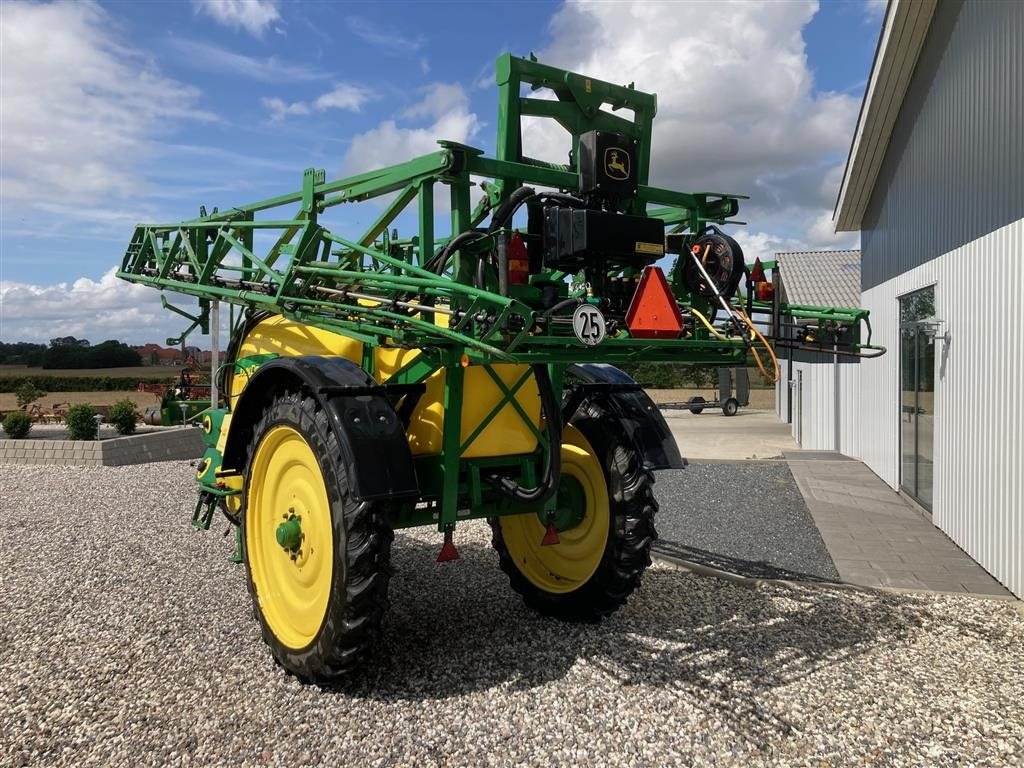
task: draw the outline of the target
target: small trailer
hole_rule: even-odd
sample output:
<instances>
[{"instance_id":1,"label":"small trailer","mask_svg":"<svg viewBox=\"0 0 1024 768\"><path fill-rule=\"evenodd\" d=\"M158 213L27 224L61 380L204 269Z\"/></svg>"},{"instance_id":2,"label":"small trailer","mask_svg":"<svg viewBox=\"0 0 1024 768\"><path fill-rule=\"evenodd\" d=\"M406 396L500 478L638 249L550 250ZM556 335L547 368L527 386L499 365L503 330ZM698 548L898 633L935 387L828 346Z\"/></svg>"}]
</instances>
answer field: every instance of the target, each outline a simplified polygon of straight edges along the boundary
<instances>
[{"instance_id":1,"label":"small trailer","mask_svg":"<svg viewBox=\"0 0 1024 768\"><path fill-rule=\"evenodd\" d=\"M661 409L678 410L688 410L695 415L699 415L707 408L721 408L724 415L730 417L736 415L740 407L747 407L749 403L749 373L745 367L719 367L717 371L718 375L718 396L716 400L707 400L700 395L691 397L684 403L669 403L660 405Z\"/></svg>"}]
</instances>

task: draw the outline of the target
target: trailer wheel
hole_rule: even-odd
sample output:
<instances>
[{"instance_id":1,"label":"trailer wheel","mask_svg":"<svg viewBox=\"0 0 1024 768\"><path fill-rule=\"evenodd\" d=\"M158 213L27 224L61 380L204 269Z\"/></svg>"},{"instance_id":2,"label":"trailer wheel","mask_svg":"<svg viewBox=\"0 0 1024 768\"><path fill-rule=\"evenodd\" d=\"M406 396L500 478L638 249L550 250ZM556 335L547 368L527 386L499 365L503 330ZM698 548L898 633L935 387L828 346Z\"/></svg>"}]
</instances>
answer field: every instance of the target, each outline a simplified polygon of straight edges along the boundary
<instances>
[{"instance_id":1,"label":"trailer wheel","mask_svg":"<svg viewBox=\"0 0 1024 768\"><path fill-rule=\"evenodd\" d=\"M263 412L254 429L245 476L245 508L242 517L243 549L250 593L263 636L275 659L288 671L305 681L322 682L336 678L358 665L375 646L386 607L392 534L380 503L354 501L348 493L348 471L341 459L338 439L315 400L301 392L285 392L278 395Z\"/></svg>"},{"instance_id":2,"label":"trailer wheel","mask_svg":"<svg viewBox=\"0 0 1024 768\"><path fill-rule=\"evenodd\" d=\"M724 415L728 417L735 416L738 411L739 403L737 399L730 397L723 404L722 409Z\"/></svg>"},{"instance_id":3,"label":"trailer wheel","mask_svg":"<svg viewBox=\"0 0 1024 768\"><path fill-rule=\"evenodd\" d=\"M656 536L653 519L658 506L653 494L653 474L644 468L641 457L620 423L596 404L585 405L574 425L566 427L563 437L563 472L559 492L559 544L540 546L546 528L536 513L491 519L494 548L514 590L522 595L527 605L544 614L569 621L596 621L616 611L639 585L643 571L650 565L650 547Z\"/></svg>"},{"instance_id":4,"label":"trailer wheel","mask_svg":"<svg viewBox=\"0 0 1024 768\"><path fill-rule=\"evenodd\" d=\"M701 414L704 410L702 406L706 401L702 396L694 396L689 398L687 402L690 412L696 415Z\"/></svg>"}]
</instances>

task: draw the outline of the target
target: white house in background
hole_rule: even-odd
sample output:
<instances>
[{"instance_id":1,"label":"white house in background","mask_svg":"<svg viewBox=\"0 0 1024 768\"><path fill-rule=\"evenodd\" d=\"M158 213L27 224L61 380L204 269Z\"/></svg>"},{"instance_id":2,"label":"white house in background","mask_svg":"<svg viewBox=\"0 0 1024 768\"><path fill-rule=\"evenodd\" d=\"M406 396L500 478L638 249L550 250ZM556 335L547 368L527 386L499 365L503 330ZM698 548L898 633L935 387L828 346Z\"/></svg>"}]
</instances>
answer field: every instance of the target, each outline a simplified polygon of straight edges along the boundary
<instances>
[{"instance_id":1,"label":"white house in background","mask_svg":"<svg viewBox=\"0 0 1024 768\"><path fill-rule=\"evenodd\" d=\"M780 378L776 386L776 411L782 421L790 422L794 439L805 450L839 451L848 454L852 451L851 436L844 433L843 409L853 410L858 359L820 352L786 349L779 349ZM830 251L782 252L775 254L777 269L773 280L783 302L811 306L860 307L860 252L855 250ZM794 329L784 329L780 332L791 339Z\"/></svg>"},{"instance_id":2,"label":"white house in background","mask_svg":"<svg viewBox=\"0 0 1024 768\"><path fill-rule=\"evenodd\" d=\"M861 232L861 305L870 311L875 341L888 347L888 355L857 364L852 391L857 408L839 413L842 451L861 459L888 484L916 500L946 534L1017 596L1024 596L1024 342L1020 299L1024 278L1024 2L890 0L835 211L836 230Z\"/></svg>"}]
</instances>

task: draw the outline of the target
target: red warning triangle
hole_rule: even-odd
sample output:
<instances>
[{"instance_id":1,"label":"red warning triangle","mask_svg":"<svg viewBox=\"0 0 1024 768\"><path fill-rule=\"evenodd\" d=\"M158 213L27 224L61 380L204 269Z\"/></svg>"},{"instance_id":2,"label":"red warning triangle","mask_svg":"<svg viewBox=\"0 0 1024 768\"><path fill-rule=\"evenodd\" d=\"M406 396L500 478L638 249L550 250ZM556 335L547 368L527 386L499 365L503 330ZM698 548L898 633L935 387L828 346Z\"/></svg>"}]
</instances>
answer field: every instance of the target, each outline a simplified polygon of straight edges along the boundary
<instances>
[{"instance_id":1,"label":"red warning triangle","mask_svg":"<svg viewBox=\"0 0 1024 768\"><path fill-rule=\"evenodd\" d=\"M750 281L754 283L762 282L766 282L767 280L765 273L759 258L756 258L753 266L750 272Z\"/></svg>"},{"instance_id":2,"label":"red warning triangle","mask_svg":"<svg viewBox=\"0 0 1024 768\"><path fill-rule=\"evenodd\" d=\"M632 336L636 338L677 338L682 328L682 318L677 304L662 270L655 266L646 266L643 273L626 315L626 323Z\"/></svg>"}]
</instances>

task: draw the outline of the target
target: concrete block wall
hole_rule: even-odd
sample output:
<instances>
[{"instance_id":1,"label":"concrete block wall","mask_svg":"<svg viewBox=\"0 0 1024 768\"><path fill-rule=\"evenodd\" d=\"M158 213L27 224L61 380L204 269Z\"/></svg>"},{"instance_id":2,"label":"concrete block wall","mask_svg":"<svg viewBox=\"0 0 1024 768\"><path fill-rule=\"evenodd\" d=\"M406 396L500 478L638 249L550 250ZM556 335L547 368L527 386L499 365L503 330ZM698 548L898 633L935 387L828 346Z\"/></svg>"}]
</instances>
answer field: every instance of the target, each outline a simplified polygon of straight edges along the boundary
<instances>
[{"instance_id":1,"label":"concrete block wall","mask_svg":"<svg viewBox=\"0 0 1024 768\"><path fill-rule=\"evenodd\" d=\"M16 440L6 439L0 440L0 463L47 465L105 466L117 466L173 460L187 460L201 457L204 451L200 429L192 427L184 427L98 441L85 441L28 439Z\"/></svg>"}]
</instances>

